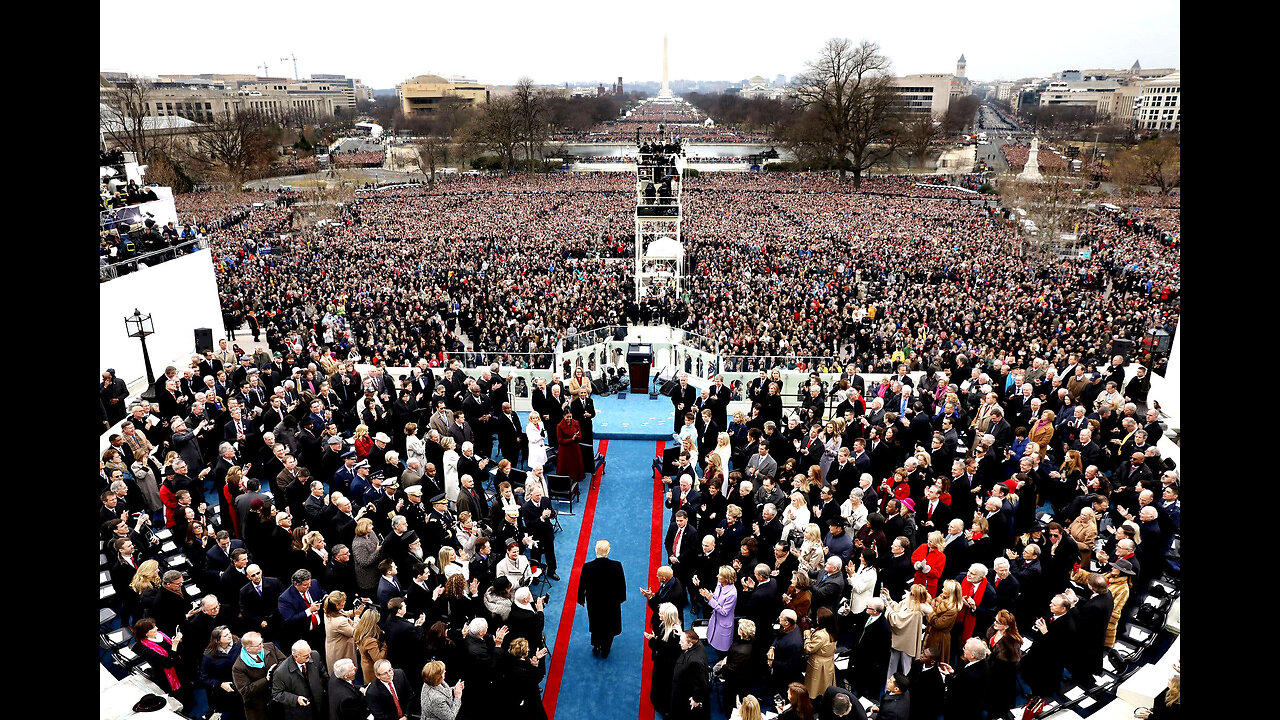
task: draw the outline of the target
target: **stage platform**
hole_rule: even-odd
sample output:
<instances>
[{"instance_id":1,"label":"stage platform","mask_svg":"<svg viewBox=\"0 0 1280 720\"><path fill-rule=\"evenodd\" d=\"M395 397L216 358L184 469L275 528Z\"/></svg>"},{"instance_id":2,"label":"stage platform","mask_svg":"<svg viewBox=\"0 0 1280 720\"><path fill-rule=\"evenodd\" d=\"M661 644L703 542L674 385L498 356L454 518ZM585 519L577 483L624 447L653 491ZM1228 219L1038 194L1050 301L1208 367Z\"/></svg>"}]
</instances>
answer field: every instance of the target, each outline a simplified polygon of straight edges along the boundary
<instances>
[{"instance_id":1,"label":"stage platform","mask_svg":"<svg viewBox=\"0 0 1280 720\"><path fill-rule=\"evenodd\" d=\"M598 415L593 422L594 437L598 439L625 439L672 440L674 409L669 397L659 394L656 399L650 400L648 394L628 394L625 399L619 399L617 395L607 397L593 396Z\"/></svg>"}]
</instances>

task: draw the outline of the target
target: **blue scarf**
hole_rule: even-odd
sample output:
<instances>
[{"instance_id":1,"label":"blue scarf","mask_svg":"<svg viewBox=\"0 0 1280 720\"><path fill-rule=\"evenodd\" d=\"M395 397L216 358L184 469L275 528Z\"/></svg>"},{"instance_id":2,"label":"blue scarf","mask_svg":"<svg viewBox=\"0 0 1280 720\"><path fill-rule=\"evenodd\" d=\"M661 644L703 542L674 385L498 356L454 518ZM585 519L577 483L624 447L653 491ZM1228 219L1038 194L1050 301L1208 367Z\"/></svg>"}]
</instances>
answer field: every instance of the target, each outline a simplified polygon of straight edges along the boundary
<instances>
[{"instance_id":1,"label":"blue scarf","mask_svg":"<svg viewBox=\"0 0 1280 720\"><path fill-rule=\"evenodd\" d=\"M247 649L242 647L240 657L248 666L255 668L262 668L265 664L265 644L263 650L263 660L259 660L255 661Z\"/></svg>"}]
</instances>

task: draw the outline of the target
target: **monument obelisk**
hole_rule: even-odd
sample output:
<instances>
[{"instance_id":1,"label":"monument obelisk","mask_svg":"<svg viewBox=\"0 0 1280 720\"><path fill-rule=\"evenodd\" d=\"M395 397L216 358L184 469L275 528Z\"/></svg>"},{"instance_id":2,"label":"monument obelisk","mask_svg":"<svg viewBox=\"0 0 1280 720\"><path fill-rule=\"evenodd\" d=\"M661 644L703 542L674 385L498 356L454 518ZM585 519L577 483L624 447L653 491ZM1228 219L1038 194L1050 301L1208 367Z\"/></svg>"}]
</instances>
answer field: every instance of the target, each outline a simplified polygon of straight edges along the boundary
<instances>
[{"instance_id":1,"label":"monument obelisk","mask_svg":"<svg viewBox=\"0 0 1280 720\"><path fill-rule=\"evenodd\" d=\"M672 99L673 95L669 87L668 66L668 37L664 33L664 38L662 76L662 86L658 94L658 98L663 99Z\"/></svg>"}]
</instances>

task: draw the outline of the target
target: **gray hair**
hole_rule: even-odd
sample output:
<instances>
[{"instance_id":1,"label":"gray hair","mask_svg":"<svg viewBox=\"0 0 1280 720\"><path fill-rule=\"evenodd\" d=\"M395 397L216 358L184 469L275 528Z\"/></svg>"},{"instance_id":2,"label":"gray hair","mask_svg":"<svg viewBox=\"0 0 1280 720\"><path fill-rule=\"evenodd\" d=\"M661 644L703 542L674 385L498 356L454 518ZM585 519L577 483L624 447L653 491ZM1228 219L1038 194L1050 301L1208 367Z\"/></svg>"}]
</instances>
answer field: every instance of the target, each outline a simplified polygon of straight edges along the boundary
<instances>
[{"instance_id":1,"label":"gray hair","mask_svg":"<svg viewBox=\"0 0 1280 720\"><path fill-rule=\"evenodd\" d=\"M469 635L478 636L488 631L488 623L486 619L482 617L477 617L472 620L468 626Z\"/></svg>"},{"instance_id":2,"label":"gray hair","mask_svg":"<svg viewBox=\"0 0 1280 720\"><path fill-rule=\"evenodd\" d=\"M310 651L311 647L307 641L303 639L295 641L291 647L291 653L296 655L298 653L304 650Z\"/></svg>"},{"instance_id":3,"label":"gray hair","mask_svg":"<svg viewBox=\"0 0 1280 720\"><path fill-rule=\"evenodd\" d=\"M294 572L291 577L291 581L293 585L298 585L312 579L312 576L309 570L303 568Z\"/></svg>"},{"instance_id":4,"label":"gray hair","mask_svg":"<svg viewBox=\"0 0 1280 720\"><path fill-rule=\"evenodd\" d=\"M969 652L976 660L982 660L986 658L989 653L986 643L976 637L972 637L965 641L963 648Z\"/></svg>"},{"instance_id":5,"label":"gray hair","mask_svg":"<svg viewBox=\"0 0 1280 720\"><path fill-rule=\"evenodd\" d=\"M885 604L883 599L879 597L872 597L866 601L866 607L875 610L877 614L882 614L885 608Z\"/></svg>"}]
</instances>

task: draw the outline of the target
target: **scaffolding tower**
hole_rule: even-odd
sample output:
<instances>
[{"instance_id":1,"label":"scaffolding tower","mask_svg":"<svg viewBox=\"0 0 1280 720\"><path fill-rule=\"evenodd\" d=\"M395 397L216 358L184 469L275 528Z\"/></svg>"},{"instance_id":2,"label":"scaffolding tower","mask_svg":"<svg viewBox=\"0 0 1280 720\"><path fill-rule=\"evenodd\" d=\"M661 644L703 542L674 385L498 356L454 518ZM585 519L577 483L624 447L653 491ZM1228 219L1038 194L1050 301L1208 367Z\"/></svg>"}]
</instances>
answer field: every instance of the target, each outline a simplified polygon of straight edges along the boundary
<instances>
[{"instance_id":1,"label":"scaffolding tower","mask_svg":"<svg viewBox=\"0 0 1280 720\"><path fill-rule=\"evenodd\" d=\"M664 297L674 300L680 297L683 282L685 254L681 236L683 174L685 163L683 143L678 139L665 137L664 125L659 124L656 137L642 139L638 128L636 134L637 162L635 228L635 263L636 301L638 306L648 299L659 300Z\"/></svg>"}]
</instances>

